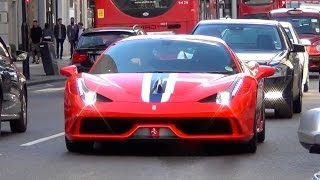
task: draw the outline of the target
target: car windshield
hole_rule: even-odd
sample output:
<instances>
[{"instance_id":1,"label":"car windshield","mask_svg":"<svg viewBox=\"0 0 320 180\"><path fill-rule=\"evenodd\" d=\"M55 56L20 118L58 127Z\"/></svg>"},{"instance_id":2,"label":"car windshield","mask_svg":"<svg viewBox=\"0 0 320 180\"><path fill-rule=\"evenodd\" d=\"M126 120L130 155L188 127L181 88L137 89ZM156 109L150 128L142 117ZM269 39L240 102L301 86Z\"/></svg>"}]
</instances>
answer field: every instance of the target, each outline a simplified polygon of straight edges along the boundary
<instances>
[{"instance_id":1,"label":"car windshield","mask_svg":"<svg viewBox=\"0 0 320 180\"><path fill-rule=\"evenodd\" d=\"M253 51L251 50L258 51L278 51L283 49L283 44L278 32L277 27L273 26L265 25L238 24L210 24L208 25L199 25L196 29L193 34L197 35L201 35L214 36L222 39L235 51L244 50L249 51L247 50Z\"/></svg>"},{"instance_id":2,"label":"car windshield","mask_svg":"<svg viewBox=\"0 0 320 180\"><path fill-rule=\"evenodd\" d=\"M90 72L94 74L117 73L164 73L168 72L195 73L207 73L230 74L234 74L238 72L235 64L229 52L224 45L220 43L204 42L188 40L146 39L142 40L138 40L124 41L110 47L110 49L102 55L99 61L92 68Z\"/></svg>"},{"instance_id":3,"label":"car windshield","mask_svg":"<svg viewBox=\"0 0 320 180\"><path fill-rule=\"evenodd\" d=\"M84 34L80 37L79 42L77 45L78 50L79 49L92 48L103 47L107 47L113 43L114 42L121 39L126 38L130 36L133 36L133 33L129 32L114 31L111 31L107 32L97 32Z\"/></svg>"},{"instance_id":4,"label":"car windshield","mask_svg":"<svg viewBox=\"0 0 320 180\"><path fill-rule=\"evenodd\" d=\"M272 18L278 21L282 21L291 23L296 30L298 34L310 34L319 35L320 33L319 19L316 17L310 17L297 16L293 17L280 17Z\"/></svg>"}]
</instances>

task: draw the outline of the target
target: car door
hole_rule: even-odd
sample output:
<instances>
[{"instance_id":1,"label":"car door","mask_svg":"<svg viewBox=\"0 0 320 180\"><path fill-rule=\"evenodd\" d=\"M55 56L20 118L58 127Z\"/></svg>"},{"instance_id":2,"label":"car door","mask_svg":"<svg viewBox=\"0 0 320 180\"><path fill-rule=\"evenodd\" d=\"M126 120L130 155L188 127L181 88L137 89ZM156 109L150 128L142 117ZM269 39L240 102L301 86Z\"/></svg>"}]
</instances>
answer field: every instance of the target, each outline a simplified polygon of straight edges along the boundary
<instances>
[{"instance_id":1,"label":"car door","mask_svg":"<svg viewBox=\"0 0 320 180\"><path fill-rule=\"evenodd\" d=\"M2 80L3 105L2 108L2 116L9 116L18 113L20 110L20 92L19 81L16 69L16 67L14 66L12 58L6 47L6 46L2 39L0 39L0 73Z\"/></svg>"}]
</instances>

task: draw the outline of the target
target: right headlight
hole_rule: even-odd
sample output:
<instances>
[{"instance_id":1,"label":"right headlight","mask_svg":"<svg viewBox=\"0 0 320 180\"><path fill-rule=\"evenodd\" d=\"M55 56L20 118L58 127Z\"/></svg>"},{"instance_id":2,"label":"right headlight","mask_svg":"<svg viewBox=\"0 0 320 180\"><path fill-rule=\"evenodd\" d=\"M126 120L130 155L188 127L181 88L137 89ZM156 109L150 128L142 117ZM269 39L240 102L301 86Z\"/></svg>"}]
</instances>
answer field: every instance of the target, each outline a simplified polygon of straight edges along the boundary
<instances>
[{"instance_id":1,"label":"right headlight","mask_svg":"<svg viewBox=\"0 0 320 180\"><path fill-rule=\"evenodd\" d=\"M275 72L273 76L271 77L275 77L286 76L287 74L287 72L288 66L284 64L281 63L279 64L275 66L274 65L275 71Z\"/></svg>"}]
</instances>

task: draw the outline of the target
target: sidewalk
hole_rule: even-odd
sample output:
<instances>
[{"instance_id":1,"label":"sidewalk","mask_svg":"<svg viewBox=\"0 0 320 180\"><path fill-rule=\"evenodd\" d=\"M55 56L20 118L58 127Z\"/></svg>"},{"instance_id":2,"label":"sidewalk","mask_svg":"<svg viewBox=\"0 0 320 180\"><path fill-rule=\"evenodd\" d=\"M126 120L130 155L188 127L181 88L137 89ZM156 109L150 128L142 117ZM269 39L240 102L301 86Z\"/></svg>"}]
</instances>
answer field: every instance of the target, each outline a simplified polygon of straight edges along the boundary
<instances>
[{"instance_id":1,"label":"sidewalk","mask_svg":"<svg viewBox=\"0 0 320 180\"><path fill-rule=\"evenodd\" d=\"M30 63L30 80L27 81L27 85L30 86L41 84L50 83L54 82L65 81L67 78L63 76L59 75L49 75L47 76L44 71L42 61L41 63L41 60L39 64L32 64L32 57L29 59ZM70 64L70 60L69 57L62 57L64 58L60 59L57 60L59 68L66 66ZM22 62L16 62L15 64L20 71L23 72L22 68L23 68Z\"/></svg>"}]
</instances>

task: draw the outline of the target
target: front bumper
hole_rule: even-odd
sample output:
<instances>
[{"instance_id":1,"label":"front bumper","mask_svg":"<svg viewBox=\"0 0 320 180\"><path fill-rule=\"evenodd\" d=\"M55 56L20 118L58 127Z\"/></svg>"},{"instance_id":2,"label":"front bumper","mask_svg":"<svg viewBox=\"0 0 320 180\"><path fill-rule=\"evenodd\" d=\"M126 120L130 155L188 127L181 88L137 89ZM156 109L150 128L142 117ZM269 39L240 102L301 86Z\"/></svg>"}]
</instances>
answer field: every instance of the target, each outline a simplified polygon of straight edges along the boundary
<instances>
[{"instance_id":1,"label":"front bumper","mask_svg":"<svg viewBox=\"0 0 320 180\"><path fill-rule=\"evenodd\" d=\"M320 72L320 56L309 56L309 72Z\"/></svg>"},{"instance_id":2,"label":"front bumper","mask_svg":"<svg viewBox=\"0 0 320 180\"><path fill-rule=\"evenodd\" d=\"M109 103L96 103L95 106L80 106L84 103L79 102L72 107L65 106L65 132L68 139L73 140L108 141L121 141L138 139L142 140L149 139L155 140L174 139L195 141L226 142L247 142L253 137L253 127L255 108L255 103L247 104L249 106L238 106L234 108L227 106L218 105L214 103L160 103L156 104L146 103L129 103L125 102Z\"/></svg>"},{"instance_id":3,"label":"front bumper","mask_svg":"<svg viewBox=\"0 0 320 180\"><path fill-rule=\"evenodd\" d=\"M287 106L287 100L291 98L292 98L291 93L290 94L291 88L292 76L281 76L277 77L273 77L267 78L264 81L264 85L265 99L264 97L265 104L265 108L268 109L276 109L280 107Z\"/></svg>"}]
</instances>

